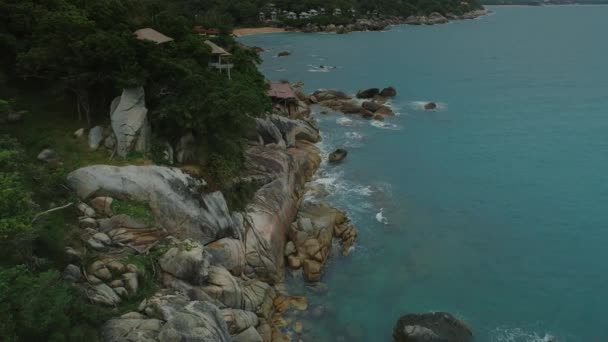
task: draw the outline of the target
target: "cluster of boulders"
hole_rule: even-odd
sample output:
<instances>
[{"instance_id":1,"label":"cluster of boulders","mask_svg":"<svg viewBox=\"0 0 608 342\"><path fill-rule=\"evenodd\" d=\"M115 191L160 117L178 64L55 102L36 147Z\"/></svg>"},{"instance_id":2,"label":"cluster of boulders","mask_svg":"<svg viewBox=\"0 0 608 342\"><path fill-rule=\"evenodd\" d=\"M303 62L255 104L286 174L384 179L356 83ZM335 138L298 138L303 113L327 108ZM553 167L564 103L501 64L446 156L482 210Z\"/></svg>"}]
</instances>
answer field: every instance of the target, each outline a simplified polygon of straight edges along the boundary
<instances>
[{"instance_id":1,"label":"cluster of boulders","mask_svg":"<svg viewBox=\"0 0 608 342\"><path fill-rule=\"evenodd\" d=\"M89 204L82 202L76 206L80 213L79 224L82 231L82 237L90 249L100 252L105 252L116 249L128 248L139 253L147 251L150 246L154 244L166 234L162 229L136 219L124 214L114 215L112 208L113 197L101 196L90 199Z\"/></svg>"},{"instance_id":2,"label":"cluster of boulders","mask_svg":"<svg viewBox=\"0 0 608 342\"><path fill-rule=\"evenodd\" d=\"M289 233L289 241L286 246L285 251L288 266L293 269L303 269L305 278L309 281L319 281L322 274L321 270L330 254L334 237L340 240L343 255L349 254L357 235L357 230L348 220L343 212L322 203L304 203L298 214L298 219L291 226Z\"/></svg>"},{"instance_id":3,"label":"cluster of boulders","mask_svg":"<svg viewBox=\"0 0 608 342\"><path fill-rule=\"evenodd\" d=\"M341 34L358 31L379 31L386 30L389 26L396 25L431 25L444 24L454 20L460 20L473 19L482 16L487 15L488 11L483 9L467 12L461 15L457 15L452 13L442 14L435 11L427 16L417 16L413 15L408 17L392 16L381 18L359 19L353 23L345 25L336 25L332 24L326 25L321 25L310 23L301 28L286 27L287 30L298 31L310 33L319 32L331 32Z\"/></svg>"},{"instance_id":4,"label":"cluster of boulders","mask_svg":"<svg viewBox=\"0 0 608 342\"><path fill-rule=\"evenodd\" d=\"M131 263L127 263L113 258L108 258L97 260L85 267L80 267L74 264L69 264L65 269L63 273L63 278L72 283L88 297L92 302L100 305L113 307L118 305L123 301L133 297L138 293L140 286L140 282L143 278L145 274L143 269Z\"/></svg>"},{"instance_id":5,"label":"cluster of boulders","mask_svg":"<svg viewBox=\"0 0 608 342\"><path fill-rule=\"evenodd\" d=\"M383 121L385 116L395 115L393 110L386 104L388 100L397 94L395 87L388 87L383 89L375 88L371 88L359 91L356 95L357 99L362 99L366 101L360 102L355 100L343 92L335 90L318 90L308 97L308 101L346 114L359 114L364 118Z\"/></svg>"}]
</instances>

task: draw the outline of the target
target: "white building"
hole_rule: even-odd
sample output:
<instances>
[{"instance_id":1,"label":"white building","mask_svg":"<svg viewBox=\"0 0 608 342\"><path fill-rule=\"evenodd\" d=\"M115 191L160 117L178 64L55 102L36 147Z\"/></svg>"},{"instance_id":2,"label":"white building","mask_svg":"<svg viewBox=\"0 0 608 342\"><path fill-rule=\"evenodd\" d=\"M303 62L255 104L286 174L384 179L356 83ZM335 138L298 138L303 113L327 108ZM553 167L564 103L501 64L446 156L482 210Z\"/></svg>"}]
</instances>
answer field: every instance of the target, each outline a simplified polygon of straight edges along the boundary
<instances>
[{"instance_id":1,"label":"white building","mask_svg":"<svg viewBox=\"0 0 608 342\"><path fill-rule=\"evenodd\" d=\"M289 19L297 19L297 17L296 13L292 12L288 12L286 16Z\"/></svg>"},{"instance_id":2,"label":"white building","mask_svg":"<svg viewBox=\"0 0 608 342\"><path fill-rule=\"evenodd\" d=\"M337 9L334 9L333 15L336 16L341 16L342 14L342 10L339 8L335 8Z\"/></svg>"}]
</instances>

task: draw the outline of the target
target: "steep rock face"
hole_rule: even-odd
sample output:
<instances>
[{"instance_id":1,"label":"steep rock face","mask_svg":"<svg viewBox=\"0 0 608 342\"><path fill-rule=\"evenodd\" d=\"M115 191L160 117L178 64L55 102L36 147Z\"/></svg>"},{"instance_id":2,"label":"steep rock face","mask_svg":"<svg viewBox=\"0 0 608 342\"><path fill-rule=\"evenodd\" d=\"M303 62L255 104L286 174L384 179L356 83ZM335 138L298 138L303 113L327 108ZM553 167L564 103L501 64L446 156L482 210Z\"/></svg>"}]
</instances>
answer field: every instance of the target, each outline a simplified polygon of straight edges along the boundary
<instances>
[{"instance_id":1,"label":"steep rock face","mask_svg":"<svg viewBox=\"0 0 608 342\"><path fill-rule=\"evenodd\" d=\"M204 185L204 181L195 179L176 168L156 166L131 166L119 167L104 165L86 166L73 172L68 175L68 184L83 199L99 196L111 196L116 198L143 202L147 202L158 222L171 234L177 237L191 238L205 244L221 238L234 235L232 220L223 195L219 192L202 194L200 188Z\"/></svg>"},{"instance_id":2,"label":"steep rock face","mask_svg":"<svg viewBox=\"0 0 608 342\"><path fill-rule=\"evenodd\" d=\"M305 180L312 175L320 163L319 151L312 143L304 141L297 141L295 148L285 149L256 146L249 148L246 153L247 163L247 170L252 176L268 181L256 193L252 201L246 210L245 217L246 234L245 238L247 263L246 274L257 277L266 281L275 282L281 280L283 265L283 252L288 228L296 216L301 197L301 193Z\"/></svg>"},{"instance_id":3,"label":"steep rock face","mask_svg":"<svg viewBox=\"0 0 608 342\"><path fill-rule=\"evenodd\" d=\"M396 324L393 331L393 337L396 342L429 342L469 342L473 340L473 336L472 332L468 326L449 313L443 312L433 312L435 313L413 314L408 314L401 317Z\"/></svg>"}]
</instances>

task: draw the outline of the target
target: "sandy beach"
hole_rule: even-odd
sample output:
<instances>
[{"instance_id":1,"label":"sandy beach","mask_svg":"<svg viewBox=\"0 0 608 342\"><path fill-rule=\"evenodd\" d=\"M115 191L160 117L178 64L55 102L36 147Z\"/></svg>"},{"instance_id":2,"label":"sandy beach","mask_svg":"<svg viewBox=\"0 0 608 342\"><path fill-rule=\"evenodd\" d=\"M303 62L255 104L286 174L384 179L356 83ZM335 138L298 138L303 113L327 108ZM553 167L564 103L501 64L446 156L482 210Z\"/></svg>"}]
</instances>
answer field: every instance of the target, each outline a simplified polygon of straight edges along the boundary
<instances>
[{"instance_id":1,"label":"sandy beach","mask_svg":"<svg viewBox=\"0 0 608 342\"><path fill-rule=\"evenodd\" d=\"M282 28L268 27L261 27L259 28L244 28L234 29L233 32L234 35L237 36L251 35L256 34L271 33L286 32L286 30Z\"/></svg>"}]
</instances>

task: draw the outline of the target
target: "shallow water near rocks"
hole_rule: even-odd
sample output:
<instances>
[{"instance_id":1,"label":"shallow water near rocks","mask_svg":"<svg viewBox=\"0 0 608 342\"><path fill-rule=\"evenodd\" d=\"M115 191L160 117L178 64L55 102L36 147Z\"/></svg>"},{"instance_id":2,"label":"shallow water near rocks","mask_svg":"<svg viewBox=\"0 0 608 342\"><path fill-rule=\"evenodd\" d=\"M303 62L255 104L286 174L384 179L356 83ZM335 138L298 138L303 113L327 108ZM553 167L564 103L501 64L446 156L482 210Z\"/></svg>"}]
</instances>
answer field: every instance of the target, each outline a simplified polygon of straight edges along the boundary
<instances>
[{"instance_id":1,"label":"shallow water near rocks","mask_svg":"<svg viewBox=\"0 0 608 342\"><path fill-rule=\"evenodd\" d=\"M359 230L358 244L350 257L332 256L323 280L330 289L325 295L305 289L297 274L289 279L294 292L307 294L313 303L325 305L321 318L303 318L304 335L315 341L390 341L392 328L399 316L408 312L448 311L470 323L478 341L543 341L546 335L553 335L560 341L605 341L608 331L605 312L608 301L608 209L608 43L608 6L551 6L542 7L490 7L494 14L479 19L438 26L400 26L386 32L363 32L346 35L285 33L242 37L241 42L266 48L261 71L271 80L305 81L305 91L332 87L354 94L357 89L394 85L399 92L392 104L400 114L381 124L334 113L316 114L325 140L320 145L327 152L342 146L350 152L340 165L323 165L315 180L329 188L329 201L347 211ZM426 112L420 106L428 100L439 103L439 110ZM375 221L381 207L389 224L385 225ZM293 51L290 57L275 58L277 51Z\"/></svg>"}]
</instances>

